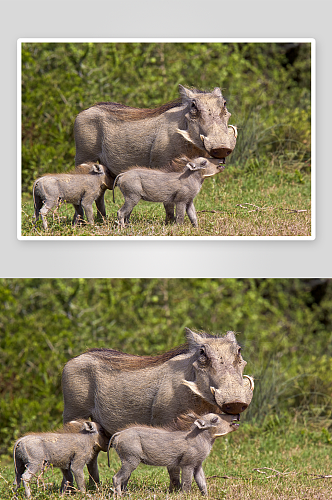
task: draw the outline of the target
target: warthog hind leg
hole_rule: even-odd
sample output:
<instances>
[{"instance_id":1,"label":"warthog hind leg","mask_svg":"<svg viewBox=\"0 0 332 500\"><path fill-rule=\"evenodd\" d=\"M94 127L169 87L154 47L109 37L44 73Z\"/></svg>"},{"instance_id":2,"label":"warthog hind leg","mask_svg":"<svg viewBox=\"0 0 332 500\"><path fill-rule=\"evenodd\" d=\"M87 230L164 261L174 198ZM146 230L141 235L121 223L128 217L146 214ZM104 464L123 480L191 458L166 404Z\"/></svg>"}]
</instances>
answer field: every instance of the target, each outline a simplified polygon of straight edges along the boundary
<instances>
[{"instance_id":1,"label":"warthog hind leg","mask_svg":"<svg viewBox=\"0 0 332 500\"><path fill-rule=\"evenodd\" d=\"M131 462L123 461L121 469L113 476L113 482L115 494L121 496L123 491L126 489L128 482L133 471L136 469L140 462L140 460L136 460L131 456Z\"/></svg>"},{"instance_id":2,"label":"warthog hind leg","mask_svg":"<svg viewBox=\"0 0 332 500\"><path fill-rule=\"evenodd\" d=\"M119 224L120 226L124 227L125 223L129 222L129 220L131 213L133 209L137 204L139 202L140 198L136 199L137 198L127 198L125 201L124 205L119 209L117 213Z\"/></svg>"}]
</instances>

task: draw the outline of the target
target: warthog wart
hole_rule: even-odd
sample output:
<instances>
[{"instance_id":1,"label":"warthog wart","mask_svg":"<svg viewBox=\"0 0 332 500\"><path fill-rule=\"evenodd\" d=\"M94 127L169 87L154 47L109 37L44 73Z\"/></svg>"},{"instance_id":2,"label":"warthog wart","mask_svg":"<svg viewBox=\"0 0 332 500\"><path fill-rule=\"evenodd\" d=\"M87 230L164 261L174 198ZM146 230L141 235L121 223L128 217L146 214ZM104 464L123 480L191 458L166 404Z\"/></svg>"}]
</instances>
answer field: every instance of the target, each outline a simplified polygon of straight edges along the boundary
<instances>
[{"instance_id":1,"label":"warthog wart","mask_svg":"<svg viewBox=\"0 0 332 500\"><path fill-rule=\"evenodd\" d=\"M94 422L80 420L67 423L61 431L53 432L29 434L16 441L14 448L15 482L14 480L15 492L19 487L22 479L26 495L29 498L31 494L29 482L39 471L43 471L46 465L52 465L60 468L63 474L63 479L61 487L61 492L72 489L73 485L73 473L77 484L80 491L85 492L85 487L83 470L84 466L92 461L97 462L97 458L100 451L107 451L109 441L100 425ZM97 483L100 477L96 477Z\"/></svg>"},{"instance_id":2,"label":"warthog wart","mask_svg":"<svg viewBox=\"0 0 332 500\"><path fill-rule=\"evenodd\" d=\"M216 87L212 92L206 92L195 89L191 90L179 85L180 98L154 109L139 109L112 102L101 102L79 113L75 120L74 131L76 146L76 165L88 161L99 162L109 168L115 177L133 165L155 168L159 168L184 154L191 159L202 156L224 159L232 152L236 144L237 131L236 127L227 125L230 115L220 88Z\"/></svg>"},{"instance_id":3,"label":"warthog wart","mask_svg":"<svg viewBox=\"0 0 332 500\"><path fill-rule=\"evenodd\" d=\"M220 160L210 158L200 157L192 160L185 158L178 159L162 170L139 168L134 168L120 174L116 177L113 187L113 201L115 201L115 188L117 184L125 199L125 203L117 213L119 224L123 226L128 223L132 210L141 199L150 202L160 202L164 203L166 214L165 224L174 220L174 204L176 207L176 223L181 224L184 222L185 211L194 227L198 227L196 212L193 201L195 197L199 192L205 179L219 173L224 169L224 165L220 165Z\"/></svg>"},{"instance_id":4,"label":"warthog wart","mask_svg":"<svg viewBox=\"0 0 332 500\"><path fill-rule=\"evenodd\" d=\"M98 422L111 435L130 424L140 424L158 426L168 424L183 413L194 412L199 415L206 413L219 413L238 414L244 411L251 402L254 387L253 378L243 374L246 364L241 355L241 349L232 331L221 338L205 333L196 333L186 328L187 345L181 346L157 356L136 356L109 349L92 349L68 361L63 369L62 384L64 399L64 422L79 418L90 419ZM89 462L88 469L94 479L98 464Z\"/></svg>"},{"instance_id":5,"label":"warthog wart","mask_svg":"<svg viewBox=\"0 0 332 500\"><path fill-rule=\"evenodd\" d=\"M147 465L160 466L167 466L170 477L170 492L181 487L185 493L191 490L193 476L202 494L207 495L207 486L202 464L209 454L216 438L227 434L237 429L239 425L239 416L214 414L209 413L196 419L189 430L169 430L165 428L160 428L145 426L133 426L114 434L109 443L116 451L120 458L122 463L121 469L114 475L113 482L116 494L122 496L122 491L126 489L131 474L141 462ZM180 482L179 469L182 473L182 481Z\"/></svg>"},{"instance_id":6,"label":"warthog wart","mask_svg":"<svg viewBox=\"0 0 332 500\"><path fill-rule=\"evenodd\" d=\"M92 203L96 201L97 208L104 218L106 215L104 200L104 194L106 189L112 189L113 184L113 180L107 168L98 164L90 163L80 165L76 167L76 171L69 173L48 174L36 180L33 187L33 192L35 215L35 221L39 220L39 213L41 216L44 229L47 230L47 224L46 215L54 206L58 206L60 202L65 202L73 204L75 208L75 214L73 220L73 224L75 224L84 218L84 211L89 223L93 225L94 221Z\"/></svg>"}]
</instances>

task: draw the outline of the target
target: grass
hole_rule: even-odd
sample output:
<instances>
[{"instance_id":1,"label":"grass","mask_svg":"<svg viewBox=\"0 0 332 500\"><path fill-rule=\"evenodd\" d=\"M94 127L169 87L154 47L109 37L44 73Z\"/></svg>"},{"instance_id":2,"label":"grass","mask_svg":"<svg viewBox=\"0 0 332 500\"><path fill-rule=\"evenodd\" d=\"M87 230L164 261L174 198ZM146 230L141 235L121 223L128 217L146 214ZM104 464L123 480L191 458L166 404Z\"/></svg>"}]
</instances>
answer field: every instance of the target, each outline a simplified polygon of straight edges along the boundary
<instances>
[{"instance_id":1,"label":"grass","mask_svg":"<svg viewBox=\"0 0 332 500\"><path fill-rule=\"evenodd\" d=\"M282 500L309 499L323 500L332 498L331 456L332 438L328 431L317 424L298 423L295 418L290 422L288 418L278 420L275 426L244 423L240 429L225 438L217 439L210 455L203 464L208 486L209 497L215 499L228 499ZM201 498L197 485L193 483L191 495L186 495L179 493L168 494L168 475L165 468L140 465L132 475L128 485L127 499L135 500L144 499L187 498L196 499ZM101 453L99 457L101 484L97 489L88 489L85 499L104 500L112 496L112 477L119 468L120 462L114 450L110 451L111 464L108 470L105 453ZM59 470L50 468L39 481L39 489L34 481L31 486L34 499L61 499L59 492L61 481L61 474ZM24 498L24 489L20 488L14 497L11 487L14 476L12 461L8 456L0 464L0 498L4 500L15 498ZM74 498L84 498L82 494L77 492Z\"/></svg>"},{"instance_id":2,"label":"grass","mask_svg":"<svg viewBox=\"0 0 332 500\"><path fill-rule=\"evenodd\" d=\"M311 236L311 177L304 164L278 158L269 162L253 160L244 168L228 165L223 173L205 181L201 191L195 199L195 206L198 213L198 228L193 228L186 215L184 226L164 225L164 210L162 204L156 203L141 202L134 208L129 225L123 229L118 228L116 212L122 206L123 200L120 190L116 190L116 203L113 204L111 191L106 192L105 200L107 214L106 219L92 226L85 224L72 228L73 206L64 204L48 215L49 229L46 233L43 229L40 220L35 227L33 223L33 207L32 194L23 193L22 202L22 236L194 236Z\"/></svg>"}]
</instances>

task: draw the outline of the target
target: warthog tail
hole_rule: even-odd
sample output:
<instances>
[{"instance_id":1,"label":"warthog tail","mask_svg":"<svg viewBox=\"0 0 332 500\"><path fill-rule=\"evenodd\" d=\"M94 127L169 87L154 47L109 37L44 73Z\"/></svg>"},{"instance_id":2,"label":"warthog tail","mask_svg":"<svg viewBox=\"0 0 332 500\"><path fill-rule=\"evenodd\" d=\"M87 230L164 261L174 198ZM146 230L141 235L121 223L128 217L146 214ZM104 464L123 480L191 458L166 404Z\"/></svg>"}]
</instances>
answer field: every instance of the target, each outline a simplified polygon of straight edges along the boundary
<instances>
[{"instance_id":1,"label":"warthog tail","mask_svg":"<svg viewBox=\"0 0 332 500\"><path fill-rule=\"evenodd\" d=\"M114 434L110 439L108 444L107 453L108 463L108 467L110 467L109 451L112 446L114 439L119 433L118 432Z\"/></svg>"},{"instance_id":2,"label":"warthog tail","mask_svg":"<svg viewBox=\"0 0 332 500\"><path fill-rule=\"evenodd\" d=\"M115 189L117 182L118 178L123 174L121 173L119 174L118 174L114 181L113 186L113 203L115 203Z\"/></svg>"}]
</instances>

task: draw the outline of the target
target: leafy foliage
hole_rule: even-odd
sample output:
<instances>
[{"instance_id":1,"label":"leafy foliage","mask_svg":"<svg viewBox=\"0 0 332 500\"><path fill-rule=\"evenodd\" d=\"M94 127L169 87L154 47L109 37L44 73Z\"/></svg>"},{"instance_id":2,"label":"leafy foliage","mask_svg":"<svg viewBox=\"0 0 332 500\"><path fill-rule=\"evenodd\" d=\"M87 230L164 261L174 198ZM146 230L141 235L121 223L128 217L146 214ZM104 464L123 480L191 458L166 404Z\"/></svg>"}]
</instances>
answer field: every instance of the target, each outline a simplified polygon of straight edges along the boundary
<instances>
[{"instance_id":1,"label":"leafy foliage","mask_svg":"<svg viewBox=\"0 0 332 500\"><path fill-rule=\"evenodd\" d=\"M299 413L312 421L322 420L326 428L330 427L331 405L331 381L332 281L320 279L91 279L0 279L0 362L2 367L0 377L0 452L5 454L15 438L25 432L53 428L61 423L63 407L61 385L61 372L66 361L92 347L108 347L135 354L157 354L184 343L184 327L221 334L229 330L238 331L238 342L244 346L244 358L248 363L246 373L255 376L256 386L253 401L247 412L247 418L257 423L267 416Z\"/></svg>"}]
</instances>

